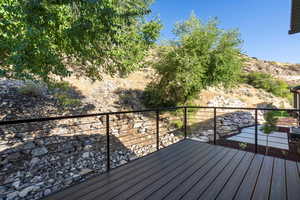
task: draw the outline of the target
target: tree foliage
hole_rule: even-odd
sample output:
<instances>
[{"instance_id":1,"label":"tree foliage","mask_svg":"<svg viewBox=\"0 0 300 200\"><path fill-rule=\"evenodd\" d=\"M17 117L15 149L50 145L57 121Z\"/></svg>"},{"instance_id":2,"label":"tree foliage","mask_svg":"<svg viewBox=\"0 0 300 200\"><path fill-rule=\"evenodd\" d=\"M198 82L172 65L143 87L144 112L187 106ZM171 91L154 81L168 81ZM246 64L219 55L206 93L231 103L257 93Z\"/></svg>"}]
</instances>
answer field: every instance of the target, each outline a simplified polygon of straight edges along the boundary
<instances>
[{"instance_id":1,"label":"tree foliage","mask_svg":"<svg viewBox=\"0 0 300 200\"><path fill-rule=\"evenodd\" d=\"M145 17L150 11L151 0L0 0L0 76L5 76L10 78L27 79L40 79L45 81L49 81L54 77L64 77L69 75L75 71L94 80L101 79L101 73L107 73L113 75L118 73L124 75L138 68L147 50L155 41L159 35L161 27L160 23L156 20L145 21Z\"/></svg>"},{"instance_id":2,"label":"tree foliage","mask_svg":"<svg viewBox=\"0 0 300 200\"><path fill-rule=\"evenodd\" d=\"M146 91L146 100L148 105L153 106L172 106L178 104L184 104L190 99L196 96L202 89L212 85L222 84L226 86L231 86L238 78L241 70L240 47L241 41L239 38L239 33L235 30L226 31L218 28L218 23L216 19L211 20L205 24L200 21L193 13L188 20L182 23L177 23L173 31L177 38L175 41L171 42L169 47L161 53L161 58L155 66L158 75L158 79L154 80L148 87Z\"/></svg>"}]
</instances>

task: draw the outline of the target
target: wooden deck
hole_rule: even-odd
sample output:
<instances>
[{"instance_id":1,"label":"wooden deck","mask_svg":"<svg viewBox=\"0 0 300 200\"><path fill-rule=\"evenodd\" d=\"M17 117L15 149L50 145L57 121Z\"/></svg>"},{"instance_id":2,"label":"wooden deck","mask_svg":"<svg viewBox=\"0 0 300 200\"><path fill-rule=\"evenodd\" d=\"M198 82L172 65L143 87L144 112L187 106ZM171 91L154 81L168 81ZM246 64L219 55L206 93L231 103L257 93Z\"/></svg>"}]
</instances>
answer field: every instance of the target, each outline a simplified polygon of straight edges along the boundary
<instances>
[{"instance_id":1,"label":"wooden deck","mask_svg":"<svg viewBox=\"0 0 300 200\"><path fill-rule=\"evenodd\" d=\"M205 200L214 199L222 200L239 199L244 200L248 199L293 200L300 200L300 163L294 162L272 157L231 149L190 140L185 140L177 144L172 145L164 149L111 171L48 197L49 200L110 200L108 199L121 200L127 199L136 200L147 199L158 200L163 199L168 200L187 199L185 200L201 199Z\"/></svg>"}]
</instances>

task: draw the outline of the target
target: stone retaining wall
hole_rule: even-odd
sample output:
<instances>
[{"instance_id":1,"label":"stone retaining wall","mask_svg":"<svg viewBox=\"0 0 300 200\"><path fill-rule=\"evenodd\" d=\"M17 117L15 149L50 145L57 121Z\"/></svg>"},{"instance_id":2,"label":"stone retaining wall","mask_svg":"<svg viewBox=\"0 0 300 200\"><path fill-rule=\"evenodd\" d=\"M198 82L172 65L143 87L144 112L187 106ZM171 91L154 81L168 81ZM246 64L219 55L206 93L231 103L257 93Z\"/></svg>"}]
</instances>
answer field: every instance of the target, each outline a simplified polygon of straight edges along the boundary
<instances>
[{"instance_id":1,"label":"stone retaining wall","mask_svg":"<svg viewBox=\"0 0 300 200\"><path fill-rule=\"evenodd\" d=\"M43 122L0 127L0 134L2 138L0 145L0 199L37 199L67 187L77 182L82 181L92 175L102 173L106 171L106 135L105 116L103 117L96 117L48 122ZM156 150L156 121L151 116L135 115L117 115L110 118L110 136L111 167L117 167L137 158L148 154ZM177 136L179 132L168 126L168 122L160 121L160 146L161 148L179 141L183 137Z\"/></svg>"}]
</instances>

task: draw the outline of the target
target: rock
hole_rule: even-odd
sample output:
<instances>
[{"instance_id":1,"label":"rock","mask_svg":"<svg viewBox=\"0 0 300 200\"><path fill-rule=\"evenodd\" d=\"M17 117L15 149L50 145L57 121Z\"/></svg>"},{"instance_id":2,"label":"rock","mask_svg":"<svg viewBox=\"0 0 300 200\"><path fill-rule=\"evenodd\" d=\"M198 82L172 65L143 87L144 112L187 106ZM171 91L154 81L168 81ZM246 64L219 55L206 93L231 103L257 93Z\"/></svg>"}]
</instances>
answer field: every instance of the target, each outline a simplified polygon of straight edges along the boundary
<instances>
[{"instance_id":1,"label":"rock","mask_svg":"<svg viewBox=\"0 0 300 200\"><path fill-rule=\"evenodd\" d=\"M133 127L134 128L141 128L143 125L143 123L135 123Z\"/></svg>"},{"instance_id":2,"label":"rock","mask_svg":"<svg viewBox=\"0 0 300 200\"><path fill-rule=\"evenodd\" d=\"M91 150L93 147L92 145L85 145L84 148L85 151Z\"/></svg>"},{"instance_id":3,"label":"rock","mask_svg":"<svg viewBox=\"0 0 300 200\"><path fill-rule=\"evenodd\" d=\"M25 144L23 148L23 149L27 150L31 150L31 149L35 148L35 144L33 142L29 142Z\"/></svg>"},{"instance_id":4,"label":"rock","mask_svg":"<svg viewBox=\"0 0 300 200\"><path fill-rule=\"evenodd\" d=\"M45 196L49 196L47 195L51 194L51 189L46 189L43 194Z\"/></svg>"},{"instance_id":5,"label":"rock","mask_svg":"<svg viewBox=\"0 0 300 200\"><path fill-rule=\"evenodd\" d=\"M82 155L83 158L89 158L90 156L90 152L84 152Z\"/></svg>"},{"instance_id":6,"label":"rock","mask_svg":"<svg viewBox=\"0 0 300 200\"><path fill-rule=\"evenodd\" d=\"M93 173L93 170L88 168L84 168L80 170L82 171L79 172L79 175L83 176L91 173L92 171Z\"/></svg>"},{"instance_id":7,"label":"rock","mask_svg":"<svg viewBox=\"0 0 300 200\"><path fill-rule=\"evenodd\" d=\"M127 163L127 161L125 160L121 160L120 163L120 165L123 165Z\"/></svg>"},{"instance_id":8,"label":"rock","mask_svg":"<svg viewBox=\"0 0 300 200\"><path fill-rule=\"evenodd\" d=\"M206 136L201 136L199 137L194 137L190 139L198 141L203 142L209 142L209 138Z\"/></svg>"},{"instance_id":9,"label":"rock","mask_svg":"<svg viewBox=\"0 0 300 200\"><path fill-rule=\"evenodd\" d=\"M21 154L17 152L15 153L10 154L7 156L7 160L12 161L17 161L19 158L20 160Z\"/></svg>"},{"instance_id":10,"label":"rock","mask_svg":"<svg viewBox=\"0 0 300 200\"><path fill-rule=\"evenodd\" d=\"M13 183L12 184L13 187L18 190L20 188L21 182L22 181L18 180Z\"/></svg>"},{"instance_id":11,"label":"rock","mask_svg":"<svg viewBox=\"0 0 300 200\"><path fill-rule=\"evenodd\" d=\"M37 165L40 161L40 159L36 157L32 158L32 160L30 162L30 166L33 167Z\"/></svg>"},{"instance_id":12,"label":"rock","mask_svg":"<svg viewBox=\"0 0 300 200\"><path fill-rule=\"evenodd\" d=\"M40 156L44 155L48 153L48 150L44 147L40 147L42 148L37 148L32 150L31 153L33 156Z\"/></svg>"},{"instance_id":13,"label":"rock","mask_svg":"<svg viewBox=\"0 0 300 200\"><path fill-rule=\"evenodd\" d=\"M19 192L17 191L7 194L7 198L5 199L9 200L12 200L19 196Z\"/></svg>"},{"instance_id":14,"label":"rock","mask_svg":"<svg viewBox=\"0 0 300 200\"><path fill-rule=\"evenodd\" d=\"M22 197L22 198L27 196L31 191L35 191L39 189L39 187L37 186L30 186L25 188L19 192L19 196Z\"/></svg>"}]
</instances>

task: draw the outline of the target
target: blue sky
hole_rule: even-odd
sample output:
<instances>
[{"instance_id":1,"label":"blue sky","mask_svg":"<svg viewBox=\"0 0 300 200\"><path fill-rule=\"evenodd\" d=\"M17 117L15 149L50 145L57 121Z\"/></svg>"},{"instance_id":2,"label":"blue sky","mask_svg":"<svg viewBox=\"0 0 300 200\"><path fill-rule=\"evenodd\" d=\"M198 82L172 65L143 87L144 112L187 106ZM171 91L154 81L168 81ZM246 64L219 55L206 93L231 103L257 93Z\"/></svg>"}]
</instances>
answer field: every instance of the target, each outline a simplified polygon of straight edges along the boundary
<instances>
[{"instance_id":1,"label":"blue sky","mask_svg":"<svg viewBox=\"0 0 300 200\"><path fill-rule=\"evenodd\" d=\"M187 19L193 10L200 19L206 21L210 18L217 16L220 22L220 27L226 29L238 28L241 34L241 38L244 42L242 48L244 53L248 54L250 56L262 59L285 62L300 63L300 34L288 35L290 20L291 0L157 0L152 6L153 16L158 16L161 20L164 26L161 36L161 40L169 39L173 38L172 29L174 23Z\"/></svg>"}]
</instances>

